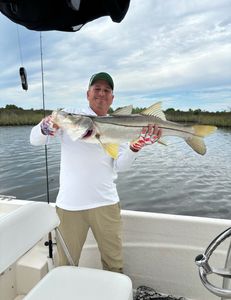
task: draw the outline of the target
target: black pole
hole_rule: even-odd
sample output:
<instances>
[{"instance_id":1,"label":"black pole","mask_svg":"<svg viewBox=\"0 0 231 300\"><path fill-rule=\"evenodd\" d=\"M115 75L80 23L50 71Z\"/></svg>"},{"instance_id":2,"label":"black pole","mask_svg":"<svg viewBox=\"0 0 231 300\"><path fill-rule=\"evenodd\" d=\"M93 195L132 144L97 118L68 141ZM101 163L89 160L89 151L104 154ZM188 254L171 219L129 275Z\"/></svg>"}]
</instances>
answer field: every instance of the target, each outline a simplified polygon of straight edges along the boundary
<instances>
[{"instance_id":1,"label":"black pole","mask_svg":"<svg viewBox=\"0 0 231 300\"><path fill-rule=\"evenodd\" d=\"M42 35L40 31L40 54L41 60L40 58L41 64L42 83L42 91L43 107L43 111L44 117L46 116L45 107L45 94L44 89L45 91L44 84L44 77L43 60L42 41ZM48 162L48 149L46 143L44 148L45 152L45 160L46 178L46 189L47 201L48 205L50 203L49 188L49 181ZM52 236L51 232L49 232L48 237L48 243L45 244L48 245L49 249L49 258L53 258L53 247Z\"/></svg>"}]
</instances>

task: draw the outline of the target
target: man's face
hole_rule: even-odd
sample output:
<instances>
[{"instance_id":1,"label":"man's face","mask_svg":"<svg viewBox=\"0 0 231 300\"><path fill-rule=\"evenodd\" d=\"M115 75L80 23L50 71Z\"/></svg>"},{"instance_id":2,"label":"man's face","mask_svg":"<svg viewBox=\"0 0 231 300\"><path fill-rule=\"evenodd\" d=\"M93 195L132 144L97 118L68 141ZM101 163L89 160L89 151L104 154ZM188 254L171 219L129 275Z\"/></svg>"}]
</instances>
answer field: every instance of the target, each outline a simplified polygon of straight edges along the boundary
<instances>
[{"instance_id":1,"label":"man's face","mask_svg":"<svg viewBox=\"0 0 231 300\"><path fill-rule=\"evenodd\" d=\"M102 116L106 115L113 101L114 96L112 90L110 86L106 81L102 80L98 80L91 86L90 86L88 91L87 92L87 98L89 102L89 104L91 108L97 115Z\"/></svg>"}]
</instances>

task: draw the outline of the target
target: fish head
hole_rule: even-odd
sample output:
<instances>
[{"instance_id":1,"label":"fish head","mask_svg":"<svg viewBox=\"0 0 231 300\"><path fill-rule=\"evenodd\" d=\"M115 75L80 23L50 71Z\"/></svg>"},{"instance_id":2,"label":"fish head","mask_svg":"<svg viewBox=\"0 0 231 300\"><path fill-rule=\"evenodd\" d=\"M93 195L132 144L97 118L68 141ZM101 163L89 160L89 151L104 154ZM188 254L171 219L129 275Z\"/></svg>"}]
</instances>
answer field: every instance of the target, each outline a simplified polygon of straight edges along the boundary
<instances>
[{"instance_id":1,"label":"fish head","mask_svg":"<svg viewBox=\"0 0 231 300\"><path fill-rule=\"evenodd\" d=\"M73 140L82 139L86 139L92 135L94 131L94 125L92 119L89 117L81 115L73 115L75 116L70 116L70 120L69 124L66 128L66 130L68 134L71 138Z\"/></svg>"},{"instance_id":2,"label":"fish head","mask_svg":"<svg viewBox=\"0 0 231 300\"><path fill-rule=\"evenodd\" d=\"M78 139L84 139L93 135L95 131L94 129L94 125L92 119L88 116L77 114L72 114L61 111L60 111L53 114L53 119L56 124L63 130L66 131L70 138L74 141Z\"/></svg>"}]
</instances>

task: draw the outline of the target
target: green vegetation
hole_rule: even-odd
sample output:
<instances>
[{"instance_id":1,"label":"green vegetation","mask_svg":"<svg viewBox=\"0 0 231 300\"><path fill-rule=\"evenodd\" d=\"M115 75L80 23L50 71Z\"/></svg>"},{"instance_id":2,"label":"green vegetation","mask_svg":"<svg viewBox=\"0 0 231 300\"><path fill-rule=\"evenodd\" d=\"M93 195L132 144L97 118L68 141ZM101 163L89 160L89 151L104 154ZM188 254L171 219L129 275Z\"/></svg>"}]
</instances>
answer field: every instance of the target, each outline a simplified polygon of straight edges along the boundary
<instances>
[{"instance_id":1,"label":"green vegetation","mask_svg":"<svg viewBox=\"0 0 231 300\"><path fill-rule=\"evenodd\" d=\"M176 110L172 108L168 108L165 112L167 119L174 122L189 123L205 124L210 125L214 125L220 127L231 127L231 111L227 112L226 111L220 112L215 112L201 111L200 109L194 110L184 111ZM0 126L30 125L34 125L40 122L40 121L44 116L43 110L35 110L33 109L25 110L21 108L14 105L6 105L6 108L0 108ZM137 108L139 107L133 109L133 113L139 113L146 108ZM52 111L47 110L44 115L49 115ZM109 112L114 112L111 108Z\"/></svg>"},{"instance_id":2,"label":"green vegetation","mask_svg":"<svg viewBox=\"0 0 231 300\"><path fill-rule=\"evenodd\" d=\"M6 107L4 108L0 108L0 126L30 125L34 125L40 122L43 117L44 117L44 113L43 110L35 110L31 109L29 110L25 110L21 108L14 105L6 105ZM52 111L46 111L45 115L49 115Z\"/></svg>"},{"instance_id":3,"label":"green vegetation","mask_svg":"<svg viewBox=\"0 0 231 300\"><path fill-rule=\"evenodd\" d=\"M192 123L208 125L213 125L219 127L231 127L231 111L229 112L224 111L222 112L215 112L201 111L200 109L194 110L190 110L186 112L177 110L175 112L175 110L171 108L172 109L168 109L165 111L166 117L167 119L174 122L188 123Z\"/></svg>"}]
</instances>

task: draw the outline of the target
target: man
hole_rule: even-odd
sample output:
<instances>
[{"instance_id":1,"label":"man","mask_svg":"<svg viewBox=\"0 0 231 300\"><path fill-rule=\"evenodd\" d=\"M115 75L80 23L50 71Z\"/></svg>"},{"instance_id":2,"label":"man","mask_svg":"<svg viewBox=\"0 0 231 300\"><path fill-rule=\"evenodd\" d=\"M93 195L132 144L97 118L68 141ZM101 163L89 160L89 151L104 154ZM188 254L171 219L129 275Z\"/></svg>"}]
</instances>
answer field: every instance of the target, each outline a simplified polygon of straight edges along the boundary
<instances>
[{"instance_id":1,"label":"man","mask_svg":"<svg viewBox=\"0 0 231 300\"><path fill-rule=\"evenodd\" d=\"M104 269L117 272L123 272L122 244L121 235L122 230L121 225L121 221L119 199L114 181L117 177L117 172L125 170L129 168L139 152L145 145L152 144L160 138L162 132L155 126L150 126L143 128L140 138L136 141L129 144L120 145L119 154L117 159L111 158L102 148L99 144L90 144L80 140L72 141L66 133L53 124L52 117L48 116L32 129L30 138L32 145L39 145L47 143L47 139L55 134L59 129L61 144L60 187L56 202L56 208L61 222L59 228L66 245L75 264L78 265L81 251L90 227L96 240L100 251L102 264ZM87 98L90 106L83 110L65 110L72 113L86 114L102 116L106 115L113 101L114 82L110 75L104 72L93 75L90 80L87 94ZM68 264L67 259L59 243L58 244L59 264L64 265Z\"/></svg>"}]
</instances>

